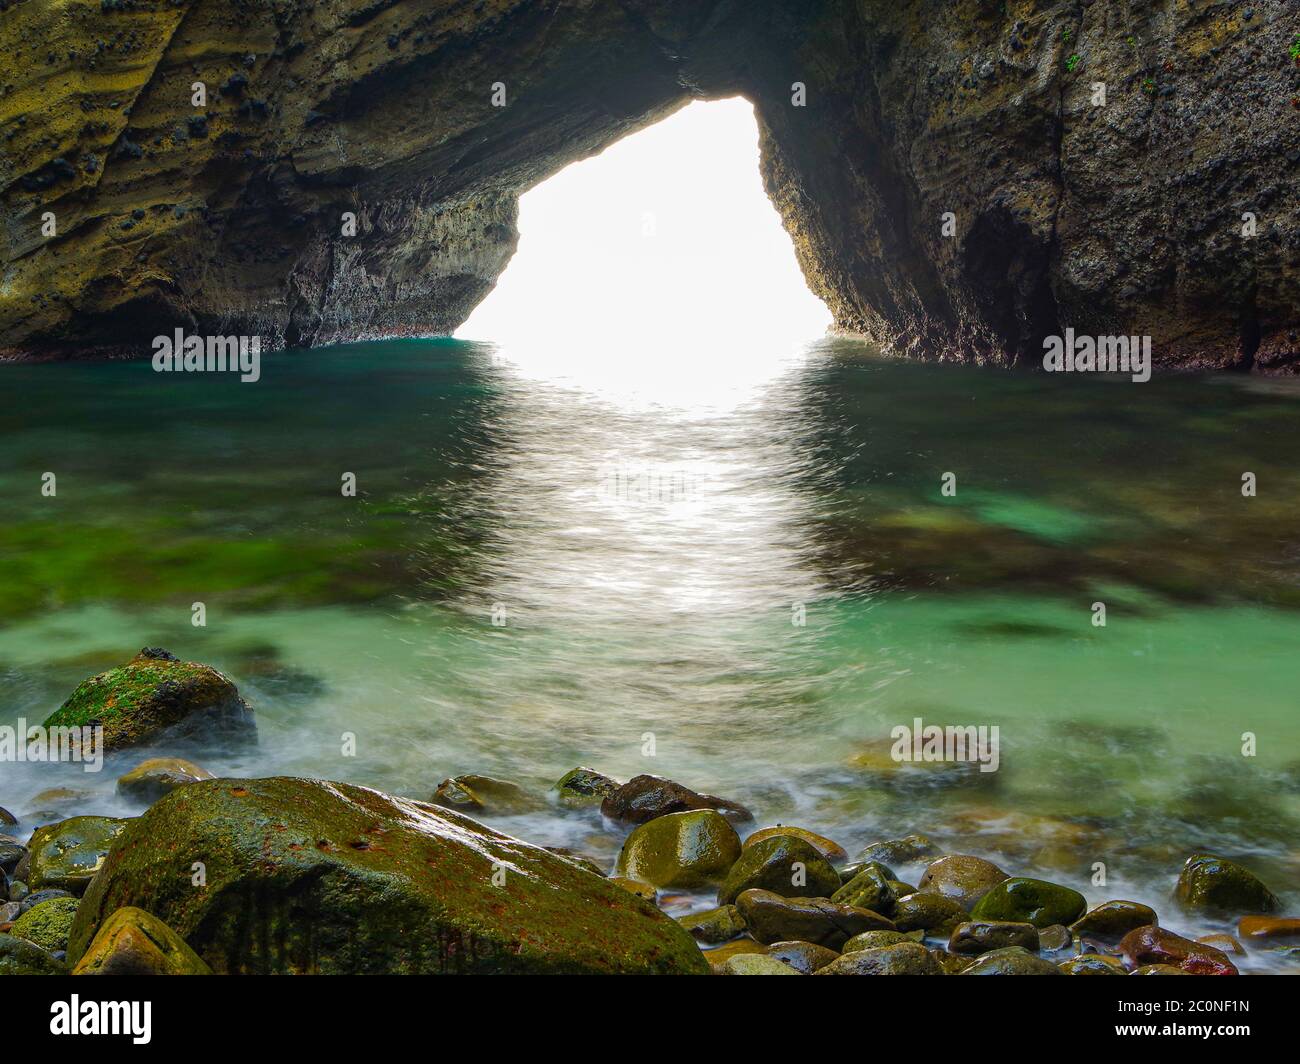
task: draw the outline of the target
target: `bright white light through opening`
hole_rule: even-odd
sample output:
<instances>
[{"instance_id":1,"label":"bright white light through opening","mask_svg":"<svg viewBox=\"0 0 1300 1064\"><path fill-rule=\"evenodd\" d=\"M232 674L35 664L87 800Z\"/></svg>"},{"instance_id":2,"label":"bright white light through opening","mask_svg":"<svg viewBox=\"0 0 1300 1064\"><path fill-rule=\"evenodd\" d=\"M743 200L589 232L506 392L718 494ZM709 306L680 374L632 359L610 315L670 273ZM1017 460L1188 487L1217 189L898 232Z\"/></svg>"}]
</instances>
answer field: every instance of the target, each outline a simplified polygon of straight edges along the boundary
<instances>
[{"instance_id":1,"label":"bright white light through opening","mask_svg":"<svg viewBox=\"0 0 1300 1064\"><path fill-rule=\"evenodd\" d=\"M648 362L660 372L718 373L744 366L748 377L824 333L831 320L826 307L808 290L789 238L763 188L759 172L758 131L751 104L743 99L689 105L660 123L616 143L594 158L574 163L520 197L520 247L495 288L456 333L461 338L494 342L521 368L583 376L582 365L607 379L612 372L640 376ZM677 380L677 387L690 390L690 378Z\"/></svg>"}]
</instances>

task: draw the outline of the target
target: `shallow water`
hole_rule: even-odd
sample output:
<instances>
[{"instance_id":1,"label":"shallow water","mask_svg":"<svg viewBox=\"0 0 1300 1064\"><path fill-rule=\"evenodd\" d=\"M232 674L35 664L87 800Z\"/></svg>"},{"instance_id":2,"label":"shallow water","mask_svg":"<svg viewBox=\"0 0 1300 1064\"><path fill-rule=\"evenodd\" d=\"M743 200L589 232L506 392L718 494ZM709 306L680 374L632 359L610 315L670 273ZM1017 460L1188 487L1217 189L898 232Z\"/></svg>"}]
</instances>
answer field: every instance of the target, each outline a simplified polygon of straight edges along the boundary
<instances>
[{"instance_id":1,"label":"shallow water","mask_svg":"<svg viewBox=\"0 0 1300 1064\"><path fill-rule=\"evenodd\" d=\"M5 366L8 402L1 413L0 723L41 720L84 678L154 644L225 669L256 706L262 738L256 752L198 751L218 774L325 776L427 798L442 778L467 771L505 776L541 790L578 763L621 777L649 771L746 802L763 823L798 823L854 847L910 832L1078 887L1094 902L1122 896L1150 902L1180 931L1220 929L1173 915L1168 894L1183 858L1200 847L1243 858L1294 906L1300 862L1300 521L1300 392L1286 382L1186 376L1141 384L885 362L854 341L826 341L722 373L690 358L621 366L616 346L595 364L447 340L390 342L265 356L261 382L152 373L147 362ZM115 777L146 755L132 750L92 775L75 766L0 765L0 804L22 815L138 812L114 796ZM882 764L880 741L912 719L1001 728L1001 769L987 775ZM612 862L621 836L597 817L561 812L489 821L535 842L571 846ZM55 809L33 799L55 785L85 792ZM57 497L40 496L42 472L57 473ZM1258 497L1241 496L1242 472L1257 474ZM344 472L357 474L358 498L339 493ZM957 496L940 495L942 473L957 474ZM193 602L206 604L207 627L189 624ZM1242 756L1243 732L1256 734L1257 756ZM1106 864L1107 886L1090 885L1095 862ZM1106 627L1091 623L1096 601L1107 604ZM355 757L342 756L344 733L358 737Z\"/></svg>"}]
</instances>

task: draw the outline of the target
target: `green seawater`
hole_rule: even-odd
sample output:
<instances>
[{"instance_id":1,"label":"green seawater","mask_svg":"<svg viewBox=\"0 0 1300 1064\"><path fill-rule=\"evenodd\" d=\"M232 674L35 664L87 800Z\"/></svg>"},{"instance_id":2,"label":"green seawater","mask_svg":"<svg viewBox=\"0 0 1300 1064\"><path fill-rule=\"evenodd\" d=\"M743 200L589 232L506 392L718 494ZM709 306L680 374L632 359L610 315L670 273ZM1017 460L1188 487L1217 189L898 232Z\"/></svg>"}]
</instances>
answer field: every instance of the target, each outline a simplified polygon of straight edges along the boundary
<instances>
[{"instance_id":1,"label":"green seawater","mask_svg":"<svg viewBox=\"0 0 1300 1064\"><path fill-rule=\"evenodd\" d=\"M469 771L507 777L541 791L578 763L624 778L647 771L747 803L762 824L799 824L855 847L912 832L1081 889L1093 903L1120 896L1150 902L1180 931L1221 929L1174 913L1168 895L1184 857L1206 847L1245 861L1296 909L1300 853L1300 397L1295 382L1188 376L1133 382L888 362L853 341L826 340L743 373L733 386L641 365L617 374L618 343L595 382L553 358L532 361L459 340L378 342L264 356L259 383L206 374L155 374L147 361L4 366L0 427L0 724L42 720L86 677L155 645L226 670L256 707L262 739L256 751L200 750L196 758L220 774L323 776L427 798L443 778ZM0 764L0 802L30 824L58 815L139 812L114 794L116 776L155 751L126 751L92 774L75 765ZM891 729L914 721L1000 728L998 772L899 765L888 757ZM571 846L612 864L623 834L597 815L558 811L486 820L540 844ZM1295 962L1259 955L1247 967L1279 968ZM57 495L41 495L43 473L57 475ZM36 798L52 786L75 790L72 798ZM1256 475L1257 495L1242 495L1245 472ZM356 497L341 493L345 473L356 475Z\"/></svg>"}]
</instances>

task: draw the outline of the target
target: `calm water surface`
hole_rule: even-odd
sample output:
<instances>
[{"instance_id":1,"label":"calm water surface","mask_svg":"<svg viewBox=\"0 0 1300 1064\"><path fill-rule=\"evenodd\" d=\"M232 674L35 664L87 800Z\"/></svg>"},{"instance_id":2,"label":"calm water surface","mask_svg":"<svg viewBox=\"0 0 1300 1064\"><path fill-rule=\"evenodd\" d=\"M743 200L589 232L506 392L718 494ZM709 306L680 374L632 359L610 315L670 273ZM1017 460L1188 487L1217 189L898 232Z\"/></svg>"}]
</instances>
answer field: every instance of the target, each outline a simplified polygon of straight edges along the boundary
<instances>
[{"instance_id":1,"label":"calm water surface","mask_svg":"<svg viewBox=\"0 0 1300 1064\"><path fill-rule=\"evenodd\" d=\"M1092 902L1128 896L1171 912L1167 894L1186 854L1207 847L1244 859L1293 902L1300 873L1300 392L1293 383L1185 377L1139 384L888 363L852 341L828 341L721 373L696 358L621 364L616 343L594 364L445 339L357 345L265 357L261 382L154 374L147 363L7 366L1 424L0 722L43 719L84 678L154 644L227 670L256 707L262 739L255 753L201 752L218 774L325 776L424 798L448 775L481 771L542 790L577 763L623 777L649 771L746 802L763 823L799 823L853 847L910 832L1081 888ZM145 755L132 750L93 776L74 766L0 766L0 803L32 821L51 812L50 786L79 791L54 813L137 813L114 795L115 778ZM1002 769L991 775L897 767L884 756L891 727L912 722L999 726ZM595 816L558 812L493 821L507 831L612 860L622 836ZM58 474L56 498L39 495L42 472ZM189 624L196 601L207 605L207 628ZM1240 494L1245 471L1258 477L1257 497ZM357 498L339 492L346 472L357 475ZM1108 885L1091 886L1094 862L1106 864ZM343 733L357 736L356 757L341 755ZM940 494L943 473L956 474L956 496ZM1243 732L1255 734L1257 755L1242 756ZM1107 604L1107 626L1091 624L1097 601Z\"/></svg>"}]
</instances>

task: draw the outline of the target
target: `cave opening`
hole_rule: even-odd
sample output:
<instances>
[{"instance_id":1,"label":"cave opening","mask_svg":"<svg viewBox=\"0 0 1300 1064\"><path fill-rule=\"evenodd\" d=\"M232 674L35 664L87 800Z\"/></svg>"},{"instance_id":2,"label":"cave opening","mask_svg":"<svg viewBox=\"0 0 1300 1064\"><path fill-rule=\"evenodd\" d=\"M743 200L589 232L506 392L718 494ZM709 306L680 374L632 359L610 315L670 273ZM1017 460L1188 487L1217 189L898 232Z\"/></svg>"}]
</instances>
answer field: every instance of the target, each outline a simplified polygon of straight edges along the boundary
<instances>
[{"instance_id":1,"label":"cave opening","mask_svg":"<svg viewBox=\"0 0 1300 1064\"><path fill-rule=\"evenodd\" d=\"M672 378L678 388L699 387L701 376L775 364L823 334L832 321L826 306L809 290L788 235L763 186L759 168L759 131L752 104L740 98L690 103L658 123L620 140L596 156L573 163L535 186L519 198L519 247L497 284L456 333L459 338L495 343L503 356L524 364L644 377L647 370Z\"/></svg>"}]
</instances>

